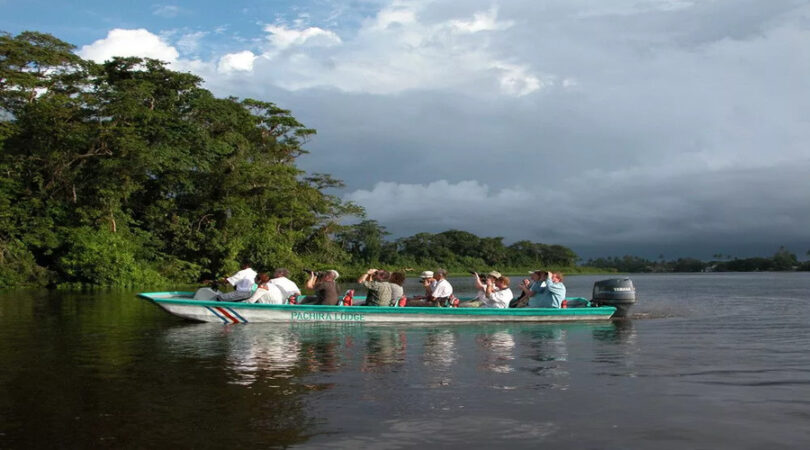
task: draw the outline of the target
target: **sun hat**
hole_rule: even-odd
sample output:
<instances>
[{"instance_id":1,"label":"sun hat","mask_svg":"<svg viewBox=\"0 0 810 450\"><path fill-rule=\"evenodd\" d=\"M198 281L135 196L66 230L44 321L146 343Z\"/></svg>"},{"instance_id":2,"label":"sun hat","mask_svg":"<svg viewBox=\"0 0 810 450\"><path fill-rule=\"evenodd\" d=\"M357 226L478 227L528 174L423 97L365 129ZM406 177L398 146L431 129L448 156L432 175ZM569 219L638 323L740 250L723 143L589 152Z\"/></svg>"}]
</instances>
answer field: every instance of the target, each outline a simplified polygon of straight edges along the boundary
<instances>
[{"instance_id":1,"label":"sun hat","mask_svg":"<svg viewBox=\"0 0 810 450\"><path fill-rule=\"evenodd\" d=\"M435 274L431 271L423 271L420 276L421 279L432 278L434 275Z\"/></svg>"},{"instance_id":2,"label":"sun hat","mask_svg":"<svg viewBox=\"0 0 810 450\"><path fill-rule=\"evenodd\" d=\"M502 276L500 272L496 271L493 270L486 274L487 277L499 278Z\"/></svg>"}]
</instances>

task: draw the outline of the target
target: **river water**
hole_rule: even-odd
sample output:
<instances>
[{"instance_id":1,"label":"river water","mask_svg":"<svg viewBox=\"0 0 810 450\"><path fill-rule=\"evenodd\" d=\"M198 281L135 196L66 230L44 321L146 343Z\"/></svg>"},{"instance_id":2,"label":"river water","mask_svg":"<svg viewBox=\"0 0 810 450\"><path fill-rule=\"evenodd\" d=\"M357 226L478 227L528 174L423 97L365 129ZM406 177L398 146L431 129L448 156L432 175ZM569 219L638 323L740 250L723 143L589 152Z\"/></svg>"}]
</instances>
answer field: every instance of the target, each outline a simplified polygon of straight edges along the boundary
<instances>
[{"instance_id":1,"label":"river water","mask_svg":"<svg viewBox=\"0 0 810 450\"><path fill-rule=\"evenodd\" d=\"M233 325L185 323L127 292L72 292L16 291L0 293L0 448L155 448L173 445L181 448L258 447L336 448L361 447L388 449L420 447L487 448L494 446L567 448L744 449L801 448L810 443L810 273L755 273L751 274L633 275L639 299L631 320L583 324L501 324L469 325L257 324ZM593 282L604 277L581 276L566 279L569 295L589 297ZM451 279L458 293L470 292L470 279Z\"/></svg>"}]
</instances>

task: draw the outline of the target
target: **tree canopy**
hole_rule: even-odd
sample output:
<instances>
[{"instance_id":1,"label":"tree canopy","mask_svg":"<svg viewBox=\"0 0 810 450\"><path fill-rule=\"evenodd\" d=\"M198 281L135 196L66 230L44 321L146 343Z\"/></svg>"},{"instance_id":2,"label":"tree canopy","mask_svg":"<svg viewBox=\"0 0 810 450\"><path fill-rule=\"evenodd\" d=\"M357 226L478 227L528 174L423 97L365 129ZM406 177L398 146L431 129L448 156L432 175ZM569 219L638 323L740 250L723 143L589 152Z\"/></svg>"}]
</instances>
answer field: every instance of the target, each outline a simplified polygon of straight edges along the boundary
<instances>
[{"instance_id":1,"label":"tree canopy","mask_svg":"<svg viewBox=\"0 0 810 450\"><path fill-rule=\"evenodd\" d=\"M323 192L341 183L325 175L307 175L295 166L295 159L305 152L302 146L315 132L272 103L249 99L217 98L201 87L200 77L169 70L162 61L137 58L116 58L101 65L82 60L72 53L74 47L46 34L27 32L15 36L0 34L0 250L0 285L40 283L45 279L91 284L136 284L172 279L192 279L203 273L213 274L236 268L241 260L271 267L281 261L294 266L313 255L326 264L343 262L348 258L329 237L343 215L362 214L362 209Z\"/></svg>"}]
</instances>

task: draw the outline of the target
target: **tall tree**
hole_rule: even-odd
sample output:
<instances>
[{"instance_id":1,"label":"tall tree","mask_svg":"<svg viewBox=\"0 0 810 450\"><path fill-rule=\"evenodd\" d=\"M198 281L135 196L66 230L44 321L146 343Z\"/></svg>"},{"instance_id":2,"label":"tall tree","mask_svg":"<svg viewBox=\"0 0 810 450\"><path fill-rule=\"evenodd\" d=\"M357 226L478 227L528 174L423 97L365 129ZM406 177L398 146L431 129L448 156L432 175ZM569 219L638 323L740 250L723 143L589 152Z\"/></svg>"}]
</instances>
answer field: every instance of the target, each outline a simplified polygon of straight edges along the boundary
<instances>
[{"instance_id":1,"label":"tall tree","mask_svg":"<svg viewBox=\"0 0 810 450\"><path fill-rule=\"evenodd\" d=\"M233 269L245 260L259 266L302 266L316 257L333 262L345 262L349 256L331 239L344 215L362 214L362 209L324 192L342 183L324 174L306 174L295 166L295 159L306 152L302 146L316 132L300 123L289 112L267 101L216 98L201 86L200 77L169 70L164 63L153 59L117 58L100 65L81 60L71 53L72 46L48 35L26 32L14 37L5 34L0 37L0 170L0 204L11 207L0 214L0 284L19 284L20 264L53 270L62 281L99 284L134 283L164 278L189 279L200 270L212 274ZM90 266L108 271L84 270Z\"/></svg>"}]
</instances>

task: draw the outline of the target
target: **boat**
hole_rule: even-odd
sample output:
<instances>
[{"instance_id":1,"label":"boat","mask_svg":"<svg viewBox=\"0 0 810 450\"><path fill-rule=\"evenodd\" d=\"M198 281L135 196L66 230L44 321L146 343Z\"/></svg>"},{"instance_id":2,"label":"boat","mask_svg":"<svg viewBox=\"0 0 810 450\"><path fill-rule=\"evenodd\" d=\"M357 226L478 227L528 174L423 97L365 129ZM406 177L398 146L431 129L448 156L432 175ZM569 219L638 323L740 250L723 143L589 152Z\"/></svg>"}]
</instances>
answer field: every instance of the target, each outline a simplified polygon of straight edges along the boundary
<instances>
[{"instance_id":1,"label":"boat","mask_svg":"<svg viewBox=\"0 0 810 450\"><path fill-rule=\"evenodd\" d=\"M617 310L614 306L596 306L587 299L577 297L567 298L568 308L509 308L505 309L489 308L421 307L372 307L358 306L364 301L364 297L353 297L353 306L338 305L272 304L194 300L194 292L171 291L163 292L140 293L137 297L150 301L171 314L191 321L230 324L257 322L278 322L282 323L311 322L392 323L410 322L414 323L491 322L569 322L610 320Z\"/></svg>"}]
</instances>

